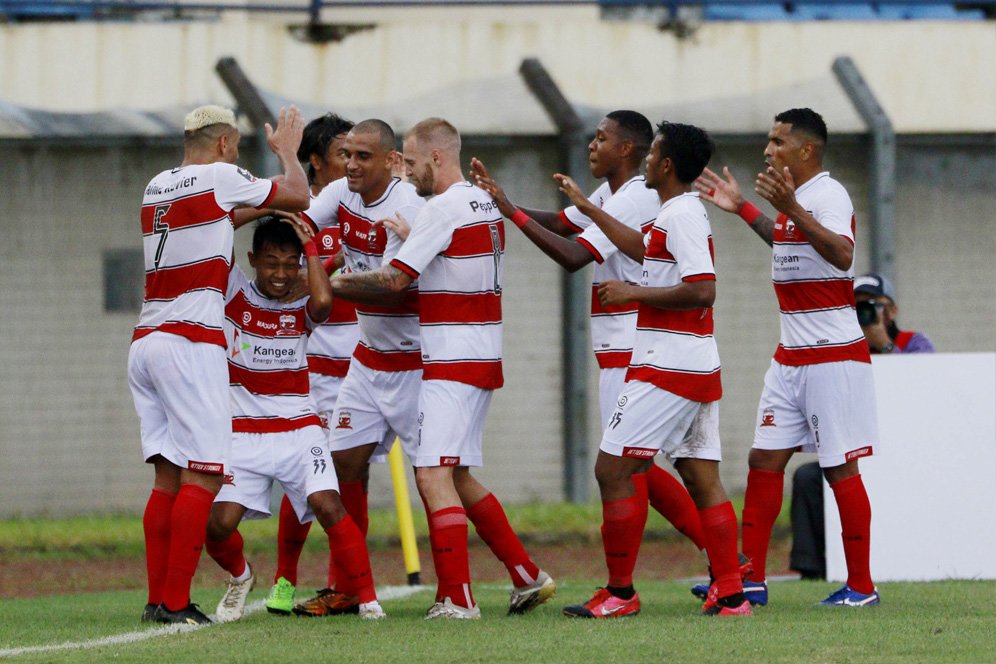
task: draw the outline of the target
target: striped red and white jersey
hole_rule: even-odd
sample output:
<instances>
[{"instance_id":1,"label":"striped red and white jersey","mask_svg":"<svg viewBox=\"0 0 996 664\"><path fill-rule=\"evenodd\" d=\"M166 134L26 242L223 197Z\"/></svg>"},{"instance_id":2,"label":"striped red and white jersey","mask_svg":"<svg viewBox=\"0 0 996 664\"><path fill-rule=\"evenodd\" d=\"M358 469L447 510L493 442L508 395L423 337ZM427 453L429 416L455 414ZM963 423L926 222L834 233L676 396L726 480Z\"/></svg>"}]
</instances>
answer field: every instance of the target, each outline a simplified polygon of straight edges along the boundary
<instances>
[{"instance_id":1,"label":"striped red and white jersey","mask_svg":"<svg viewBox=\"0 0 996 664\"><path fill-rule=\"evenodd\" d=\"M781 364L795 366L850 360L871 362L868 345L857 321L853 288L854 269L839 270L818 254L797 224L780 213L775 220L773 240L772 278L780 309L781 337L774 359ZM826 228L854 243L855 222L853 205L844 187L825 171L797 188L795 195L798 202Z\"/></svg>"},{"instance_id":2,"label":"striped red and white jersey","mask_svg":"<svg viewBox=\"0 0 996 664\"><path fill-rule=\"evenodd\" d=\"M364 272L378 269L396 254L402 242L396 235L383 229L371 231L371 224L398 213L411 224L425 203L410 184L395 177L378 200L366 205L359 194L349 191L345 177L328 184L313 200L305 216L319 231L337 223L341 232L346 267L352 272ZM402 307L390 307L362 304L355 305L359 327L359 339L353 357L371 369L385 371L397 371L421 369L421 355L418 316L419 311L417 285L413 284Z\"/></svg>"},{"instance_id":3,"label":"striped red and white jersey","mask_svg":"<svg viewBox=\"0 0 996 664\"><path fill-rule=\"evenodd\" d=\"M328 320L315 328L310 337L307 353L309 372L334 377L345 377L351 359L360 338L355 304L339 298L333 298L332 310ZM314 239L320 257L323 261L330 258L341 251L340 229L337 223L319 232Z\"/></svg>"},{"instance_id":4,"label":"striped red and white jersey","mask_svg":"<svg viewBox=\"0 0 996 664\"><path fill-rule=\"evenodd\" d=\"M422 343L423 379L457 381L490 390L503 386L502 361L502 320L501 299L505 240L504 221L491 197L481 189L462 180L429 201L416 219L410 235L391 264L418 280Z\"/></svg>"},{"instance_id":5,"label":"striped red and white jersey","mask_svg":"<svg viewBox=\"0 0 996 664\"><path fill-rule=\"evenodd\" d=\"M690 400L706 403L719 400L722 396L719 354L713 334L713 307L688 310L663 309L641 303L639 310L635 345L627 379L646 382ZM645 237L646 250L642 285L652 287L672 287L684 282L715 280L714 255L710 221L697 193L691 192L672 198L665 202L650 232Z\"/></svg>"},{"instance_id":6,"label":"striped red and white jersey","mask_svg":"<svg viewBox=\"0 0 996 664\"><path fill-rule=\"evenodd\" d=\"M581 232L576 240L591 252L596 262L593 274L591 305L591 334L594 351L600 368L623 368L629 365L635 333L637 313L636 303L603 307L598 297L598 287L606 281L619 280L638 285L642 274L642 265L620 252L598 226L572 206L561 213L563 221ZM605 182L588 198L608 214L633 229L647 234L662 207L656 190L645 187L645 177L641 175L628 180L614 194Z\"/></svg>"},{"instance_id":7,"label":"striped red and white jersey","mask_svg":"<svg viewBox=\"0 0 996 664\"><path fill-rule=\"evenodd\" d=\"M290 431L321 423L310 395L307 356L308 335L319 323L311 320L307 310L308 296L286 304L261 294L254 282L250 281L238 266L234 265L229 276L225 301L225 336L228 343L228 361L233 419L233 433L268 433Z\"/></svg>"},{"instance_id":8,"label":"striped red and white jersey","mask_svg":"<svg viewBox=\"0 0 996 664\"><path fill-rule=\"evenodd\" d=\"M269 180L257 178L247 171L227 163L185 166L161 172L150 181L145 190L141 211L145 272L145 297L133 341L155 331L162 331L186 337L192 341L225 346L223 328L225 291L232 256L234 231L230 214L237 206L264 207L276 193L277 185Z\"/></svg>"}]
</instances>

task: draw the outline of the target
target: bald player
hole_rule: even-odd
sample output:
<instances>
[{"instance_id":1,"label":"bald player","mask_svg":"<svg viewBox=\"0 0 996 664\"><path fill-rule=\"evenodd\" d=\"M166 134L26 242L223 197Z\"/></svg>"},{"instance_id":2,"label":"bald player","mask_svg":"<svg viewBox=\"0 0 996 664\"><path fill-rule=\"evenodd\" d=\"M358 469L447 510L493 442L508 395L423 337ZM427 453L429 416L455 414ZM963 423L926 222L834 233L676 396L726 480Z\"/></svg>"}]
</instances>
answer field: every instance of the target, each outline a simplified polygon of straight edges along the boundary
<instances>
[{"instance_id":1,"label":"bald player","mask_svg":"<svg viewBox=\"0 0 996 664\"><path fill-rule=\"evenodd\" d=\"M224 331L224 298L233 252L233 214L238 207L264 207L293 212L308 207L307 178L295 156L304 125L296 108L281 109L276 131L265 125L268 144L283 166L283 175L263 181L236 165L240 135L232 110L216 106L203 106L186 115L184 129L184 157L180 166L158 173L145 188L141 214L146 278L144 301L129 353L128 368L129 383L140 420L143 458L155 468L155 483L143 517L149 592L142 621L199 624L211 622L190 600L190 585L203 547L211 505L221 486L232 437L232 427Z\"/></svg>"}]
</instances>

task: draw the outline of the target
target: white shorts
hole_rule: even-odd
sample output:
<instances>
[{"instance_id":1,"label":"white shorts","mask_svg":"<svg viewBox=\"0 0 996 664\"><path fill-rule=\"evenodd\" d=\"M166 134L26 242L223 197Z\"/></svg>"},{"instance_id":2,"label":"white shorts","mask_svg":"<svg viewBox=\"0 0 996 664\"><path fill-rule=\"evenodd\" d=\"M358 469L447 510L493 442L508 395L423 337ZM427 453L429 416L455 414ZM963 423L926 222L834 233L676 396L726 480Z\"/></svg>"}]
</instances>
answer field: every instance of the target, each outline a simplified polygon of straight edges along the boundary
<instances>
[{"instance_id":1,"label":"white shorts","mask_svg":"<svg viewBox=\"0 0 996 664\"><path fill-rule=\"evenodd\" d=\"M245 519L265 518L271 516L270 503L273 480L279 482L302 524L315 519L306 498L317 491L339 491L339 486L323 430L317 426L309 426L294 431L271 433L237 433L233 434L229 471L215 501L237 503L247 508Z\"/></svg>"},{"instance_id":2,"label":"white shorts","mask_svg":"<svg viewBox=\"0 0 996 664\"><path fill-rule=\"evenodd\" d=\"M651 459L660 451L671 461L682 458L722 461L719 432L719 401L703 403L686 399L644 381L629 381L620 395L600 445L600 450L615 456Z\"/></svg>"},{"instance_id":3,"label":"white shorts","mask_svg":"<svg viewBox=\"0 0 996 664\"><path fill-rule=\"evenodd\" d=\"M493 392L460 382L441 380L423 381L419 402L419 433L417 454L414 463L415 467L464 466L483 466L482 442L484 426Z\"/></svg>"},{"instance_id":4,"label":"white shorts","mask_svg":"<svg viewBox=\"0 0 996 664\"><path fill-rule=\"evenodd\" d=\"M331 451L335 452L374 443L379 443L371 461L384 462L397 436L401 441L402 449L409 459L414 459L418 432L418 401L422 383L422 370L415 370L391 372L374 370L357 361L353 361L340 389L336 405L329 423Z\"/></svg>"},{"instance_id":5,"label":"white shorts","mask_svg":"<svg viewBox=\"0 0 996 664\"><path fill-rule=\"evenodd\" d=\"M599 393L600 415L602 430L605 430L614 411L619 397L626 385L625 378L628 368L608 368L599 370Z\"/></svg>"},{"instance_id":6,"label":"white shorts","mask_svg":"<svg viewBox=\"0 0 996 664\"><path fill-rule=\"evenodd\" d=\"M878 441L877 414L872 369L869 363L847 361L801 366L788 366L772 361L764 380L765 386L758 406L754 444L756 449L783 450L799 447L803 452L816 452L821 468L837 467L851 460L870 455Z\"/></svg>"},{"instance_id":7,"label":"white shorts","mask_svg":"<svg viewBox=\"0 0 996 664\"><path fill-rule=\"evenodd\" d=\"M330 412L334 410L344 377L332 376L314 373L309 373L310 394L316 408L320 412Z\"/></svg>"},{"instance_id":8,"label":"white shorts","mask_svg":"<svg viewBox=\"0 0 996 664\"><path fill-rule=\"evenodd\" d=\"M215 344L193 342L181 336L162 332L154 332L133 342L129 350L128 379L140 425L143 458L147 461L158 454L181 468L219 475L224 473L232 437L232 420L227 362L225 349Z\"/></svg>"}]
</instances>

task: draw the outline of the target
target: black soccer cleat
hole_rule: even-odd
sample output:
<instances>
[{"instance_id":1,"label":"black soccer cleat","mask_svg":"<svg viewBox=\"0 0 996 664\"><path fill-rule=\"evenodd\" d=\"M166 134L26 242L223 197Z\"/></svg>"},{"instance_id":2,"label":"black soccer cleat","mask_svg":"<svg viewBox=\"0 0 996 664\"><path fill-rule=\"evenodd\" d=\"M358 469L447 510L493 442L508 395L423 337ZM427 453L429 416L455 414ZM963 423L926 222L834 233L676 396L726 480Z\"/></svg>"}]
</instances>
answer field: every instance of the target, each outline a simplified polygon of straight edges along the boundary
<instances>
[{"instance_id":1,"label":"black soccer cleat","mask_svg":"<svg viewBox=\"0 0 996 664\"><path fill-rule=\"evenodd\" d=\"M155 616L158 609L160 605L148 603L144 608L141 617L141 622L146 623L155 621Z\"/></svg>"},{"instance_id":2,"label":"black soccer cleat","mask_svg":"<svg viewBox=\"0 0 996 664\"><path fill-rule=\"evenodd\" d=\"M212 624L212 621L204 614L200 610L197 604L190 603L187 607L178 611L171 611L166 608L164 604L158 607L154 617L155 622L167 624L188 624L193 625Z\"/></svg>"}]
</instances>

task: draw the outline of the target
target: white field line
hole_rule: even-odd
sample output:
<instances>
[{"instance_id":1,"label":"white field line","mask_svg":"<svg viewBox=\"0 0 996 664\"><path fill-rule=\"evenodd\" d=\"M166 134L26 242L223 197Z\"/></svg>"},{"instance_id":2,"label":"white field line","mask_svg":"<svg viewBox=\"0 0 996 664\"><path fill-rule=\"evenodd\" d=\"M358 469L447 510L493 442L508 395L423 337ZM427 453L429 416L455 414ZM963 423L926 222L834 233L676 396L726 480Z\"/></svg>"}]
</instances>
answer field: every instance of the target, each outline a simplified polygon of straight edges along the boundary
<instances>
[{"instance_id":1,"label":"white field line","mask_svg":"<svg viewBox=\"0 0 996 664\"><path fill-rule=\"evenodd\" d=\"M0 650L0 658L12 657L20 655L79 649L89 649L106 646L126 644L166 635L192 632L215 625L167 625L160 627L114 635L95 639L40 646L32 646ZM378 589L378 598L381 602L404 598L428 589L428 586L409 586L388 586ZM245 606L245 616L264 610L265 600L259 600Z\"/></svg>"}]
</instances>

